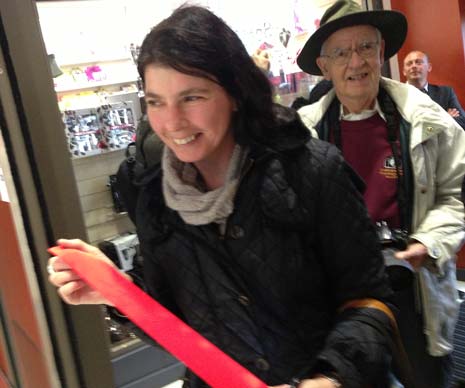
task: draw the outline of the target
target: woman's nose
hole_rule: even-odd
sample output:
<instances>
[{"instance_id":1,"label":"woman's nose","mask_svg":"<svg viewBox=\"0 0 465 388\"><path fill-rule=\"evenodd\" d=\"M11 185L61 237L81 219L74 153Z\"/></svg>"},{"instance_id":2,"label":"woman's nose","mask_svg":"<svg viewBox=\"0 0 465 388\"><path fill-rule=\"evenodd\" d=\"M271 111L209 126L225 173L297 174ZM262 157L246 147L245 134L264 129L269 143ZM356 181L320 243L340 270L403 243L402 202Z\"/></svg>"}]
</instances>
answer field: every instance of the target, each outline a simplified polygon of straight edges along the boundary
<instances>
[{"instance_id":1,"label":"woman's nose","mask_svg":"<svg viewBox=\"0 0 465 388\"><path fill-rule=\"evenodd\" d=\"M164 117L164 126L167 130L172 131L176 131L181 129L185 126L187 121L181 109L177 106L171 106L165 108Z\"/></svg>"}]
</instances>

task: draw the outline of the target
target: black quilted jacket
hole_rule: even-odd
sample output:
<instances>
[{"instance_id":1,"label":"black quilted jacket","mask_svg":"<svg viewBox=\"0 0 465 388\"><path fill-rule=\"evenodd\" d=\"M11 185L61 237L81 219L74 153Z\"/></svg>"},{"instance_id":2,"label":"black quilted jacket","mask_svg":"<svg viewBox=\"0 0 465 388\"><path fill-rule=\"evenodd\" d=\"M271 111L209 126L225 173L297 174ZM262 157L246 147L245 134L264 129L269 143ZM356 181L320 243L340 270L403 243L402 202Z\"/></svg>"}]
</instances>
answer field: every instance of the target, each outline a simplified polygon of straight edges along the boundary
<instances>
[{"instance_id":1,"label":"black quilted jacket","mask_svg":"<svg viewBox=\"0 0 465 388\"><path fill-rule=\"evenodd\" d=\"M136 211L137 227L144 263L145 286L150 294L269 385L285 384L293 377L306 377L315 372L332 370L338 374L346 388L361 387L368 383L381 388L389 359L389 323L384 314L369 309L351 310L338 314L337 309L349 299L371 297L386 301L391 294L373 229L350 172L335 147L314 138L305 143L295 138L289 138L278 150L265 147L253 147L235 199L234 211L228 220L226 234L221 234L217 225L191 226L184 223L178 214L164 205L161 189L161 172L157 172L141 189ZM192 375L184 385L197 388L206 386L201 380Z\"/></svg>"}]
</instances>

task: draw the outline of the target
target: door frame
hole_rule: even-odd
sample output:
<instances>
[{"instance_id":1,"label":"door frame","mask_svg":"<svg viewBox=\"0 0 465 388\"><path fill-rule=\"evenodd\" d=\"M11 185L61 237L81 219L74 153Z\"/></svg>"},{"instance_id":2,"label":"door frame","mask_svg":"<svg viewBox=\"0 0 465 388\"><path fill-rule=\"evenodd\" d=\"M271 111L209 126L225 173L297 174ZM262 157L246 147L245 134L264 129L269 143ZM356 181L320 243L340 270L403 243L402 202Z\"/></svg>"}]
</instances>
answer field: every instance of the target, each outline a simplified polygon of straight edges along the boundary
<instances>
[{"instance_id":1,"label":"door frame","mask_svg":"<svg viewBox=\"0 0 465 388\"><path fill-rule=\"evenodd\" d=\"M29 252L29 275L34 274L40 293L42 305L44 320L42 334L49 343L59 385L72 388L95 387L112 387L113 383L108 341L100 307L88 306L71 307L62 303L55 290L47 281L46 265L49 255L46 250L60 237L87 238L64 129L57 103L45 47L42 36L35 2L31 0L0 0L0 103L3 113L0 118L0 125L15 191L18 199L18 211L25 238L22 248Z\"/></svg>"}]
</instances>

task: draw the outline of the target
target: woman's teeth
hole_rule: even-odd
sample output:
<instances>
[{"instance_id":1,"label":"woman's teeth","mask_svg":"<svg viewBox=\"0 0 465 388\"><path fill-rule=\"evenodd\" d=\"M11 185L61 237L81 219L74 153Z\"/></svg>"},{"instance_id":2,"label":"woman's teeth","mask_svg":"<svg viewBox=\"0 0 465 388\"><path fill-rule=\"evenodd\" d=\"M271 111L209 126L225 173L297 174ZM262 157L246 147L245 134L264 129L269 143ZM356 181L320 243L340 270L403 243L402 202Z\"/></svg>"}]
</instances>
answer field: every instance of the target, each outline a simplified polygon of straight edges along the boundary
<instances>
[{"instance_id":1,"label":"woman's teeth","mask_svg":"<svg viewBox=\"0 0 465 388\"><path fill-rule=\"evenodd\" d=\"M196 135L191 135L191 136L181 139L173 139L174 143L178 145L184 145L189 143L193 141L196 137Z\"/></svg>"}]
</instances>

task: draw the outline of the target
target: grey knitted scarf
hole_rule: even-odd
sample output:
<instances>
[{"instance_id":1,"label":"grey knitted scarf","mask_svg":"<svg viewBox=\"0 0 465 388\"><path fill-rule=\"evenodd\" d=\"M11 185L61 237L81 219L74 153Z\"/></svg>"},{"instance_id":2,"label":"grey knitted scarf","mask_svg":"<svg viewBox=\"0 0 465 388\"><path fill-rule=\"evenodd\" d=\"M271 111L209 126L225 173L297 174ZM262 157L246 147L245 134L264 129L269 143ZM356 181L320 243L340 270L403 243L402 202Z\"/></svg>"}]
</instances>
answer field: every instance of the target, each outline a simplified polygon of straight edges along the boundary
<instances>
[{"instance_id":1,"label":"grey knitted scarf","mask_svg":"<svg viewBox=\"0 0 465 388\"><path fill-rule=\"evenodd\" d=\"M188 224L195 225L203 225L211 223L224 224L228 216L232 213L233 209L234 198L238 187L242 169L247 156L247 151L236 145L231 158L227 172L224 185L214 190L207 191L200 186L201 178L198 171L192 164L182 162L176 158L175 154L165 146L162 159L163 179L162 183L164 199L168 207L178 212L183 220Z\"/></svg>"}]
</instances>

